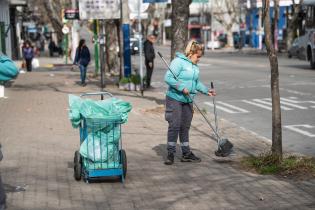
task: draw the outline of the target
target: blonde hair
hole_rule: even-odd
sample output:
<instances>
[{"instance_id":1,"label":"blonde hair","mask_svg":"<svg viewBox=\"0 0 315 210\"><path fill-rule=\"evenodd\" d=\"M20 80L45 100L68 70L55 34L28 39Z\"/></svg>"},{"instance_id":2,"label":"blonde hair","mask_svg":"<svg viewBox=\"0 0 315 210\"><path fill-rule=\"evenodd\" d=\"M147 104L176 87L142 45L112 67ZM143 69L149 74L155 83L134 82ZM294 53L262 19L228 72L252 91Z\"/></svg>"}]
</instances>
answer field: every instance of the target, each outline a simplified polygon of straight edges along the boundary
<instances>
[{"instance_id":1,"label":"blonde hair","mask_svg":"<svg viewBox=\"0 0 315 210\"><path fill-rule=\"evenodd\" d=\"M203 46L196 41L194 40L190 40L185 49L185 56L188 57L194 54L198 53L198 51L202 51L203 50Z\"/></svg>"}]
</instances>

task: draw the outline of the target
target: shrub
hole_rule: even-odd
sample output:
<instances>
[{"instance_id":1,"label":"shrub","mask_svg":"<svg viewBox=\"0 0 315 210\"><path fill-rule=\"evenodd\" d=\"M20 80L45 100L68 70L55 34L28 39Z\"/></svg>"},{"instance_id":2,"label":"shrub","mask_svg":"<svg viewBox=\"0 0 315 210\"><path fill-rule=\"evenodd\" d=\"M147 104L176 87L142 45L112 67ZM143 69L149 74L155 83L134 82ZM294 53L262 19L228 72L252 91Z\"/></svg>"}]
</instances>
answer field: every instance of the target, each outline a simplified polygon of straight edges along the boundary
<instances>
[{"instance_id":1,"label":"shrub","mask_svg":"<svg viewBox=\"0 0 315 210\"><path fill-rule=\"evenodd\" d=\"M131 79L130 77L131 82L137 85L141 83L141 79L139 74L135 74L137 75L131 75Z\"/></svg>"},{"instance_id":2,"label":"shrub","mask_svg":"<svg viewBox=\"0 0 315 210\"><path fill-rule=\"evenodd\" d=\"M119 82L121 84L126 84L130 82L130 79L127 77L122 77Z\"/></svg>"}]
</instances>

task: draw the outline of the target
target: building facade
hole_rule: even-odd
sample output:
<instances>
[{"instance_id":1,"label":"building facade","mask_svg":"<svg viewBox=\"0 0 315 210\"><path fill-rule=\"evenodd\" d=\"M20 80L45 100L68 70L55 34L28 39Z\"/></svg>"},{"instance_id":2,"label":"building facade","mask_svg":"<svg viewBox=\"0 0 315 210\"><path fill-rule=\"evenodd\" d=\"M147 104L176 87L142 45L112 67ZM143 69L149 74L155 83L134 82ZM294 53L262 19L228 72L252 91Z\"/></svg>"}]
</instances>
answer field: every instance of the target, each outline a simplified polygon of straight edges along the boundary
<instances>
[{"instance_id":1,"label":"building facade","mask_svg":"<svg viewBox=\"0 0 315 210\"><path fill-rule=\"evenodd\" d=\"M9 3L11 3L7 0L0 0L0 51L10 57L12 56L11 38L10 21Z\"/></svg>"},{"instance_id":2,"label":"building facade","mask_svg":"<svg viewBox=\"0 0 315 210\"><path fill-rule=\"evenodd\" d=\"M262 24L262 10L263 4L262 0L247 0L244 5L246 4L246 17L245 44L250 47L262 49L264 46L264 30ZM292 8L293 0L279 0L279 15L277 29L277 33L275 37L278 41L278 49L285 49L285 42L287 25L287 21L291 12ZM273 16L274 8L273 2L271 2L270 7L270 19L273 20ZM297 0L296 3L300 3Z\"/></svg>"}]
</instances>

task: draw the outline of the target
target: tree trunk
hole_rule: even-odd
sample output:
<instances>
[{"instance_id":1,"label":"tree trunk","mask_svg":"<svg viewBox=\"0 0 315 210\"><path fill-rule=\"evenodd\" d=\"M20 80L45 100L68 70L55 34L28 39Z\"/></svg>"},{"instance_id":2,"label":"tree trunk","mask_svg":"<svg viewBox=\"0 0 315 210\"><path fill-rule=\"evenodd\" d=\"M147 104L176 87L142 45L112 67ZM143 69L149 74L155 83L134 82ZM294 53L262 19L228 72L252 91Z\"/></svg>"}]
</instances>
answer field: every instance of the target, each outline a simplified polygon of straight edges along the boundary
<instances>
[{"instance_id":1,"label":"tree trunk","mask_svg":"<svg viewBox=\"0 0 315 210\"><path fill-rule=\"evenodd\" d=\"M171 58L172 60L175 56L175 51L179 51L183 52L187 43L188 37L188 28L189 10L189 6L192 1L193 0L172 0L172 36L171 41L172 39L171 46Z\"/></svg>"},{"instance_id":2,"label":"tree trunk","mask_svg":"<svg viewBox=\"0 0 315 210\"><path fill-rule=\"evenodd\" d=\"M226 28L227 30L227 46L229 47L233 47L234 46L233 37L232 27L228 28Z\"/></svg>"},{"instance_id":3,"label":"tree trunk","mask_svg":"<svg viewBox=\"0 0 315 210\"><path fill-rule=\"evenodd\" d=\"M272 107L272 154L280 160L278 161L282 160L282 135L281 114L280 102L279 83L278 59L275 48L272 41L272 37L270 19L270 0L264 0L264 19L265 41L271 69L271 85ZM275 0L275 9L278 8L279 2L278 0ZM277 18L274 18L274 25L276 25Z\"/></svg>"},{"instance_id":4,"label":"tree trunk","mask_svg":"<svg viewBox=\"0 0 315 210\"><path fill-rule=\"evenodd\" d=\"M62 30L63 25L60 13L59 13L54 9L56 8L61 9L63 5L59 2L55 2L51 0L49 0L49 4L48 2L43 3L46 10L46 14L50 20L51 23L56 32L58 41L62 40L63 35Z\"/></svg>"},{"instance_id":5,"label":"tree trunk","mask_svg":"<svg viewBox=\"0 0 315 210\"><path fill-rule=\"evenodd\" d=\"M106 39L105 43L106 57L106 65L108 73L113 74L111 75L117 76L119 75L118 58L118 54L117 50L118 44L118 38L116 26L117 26L113 20L108 20L106 21L105 22Z\"/></svg>"}]
</instances>

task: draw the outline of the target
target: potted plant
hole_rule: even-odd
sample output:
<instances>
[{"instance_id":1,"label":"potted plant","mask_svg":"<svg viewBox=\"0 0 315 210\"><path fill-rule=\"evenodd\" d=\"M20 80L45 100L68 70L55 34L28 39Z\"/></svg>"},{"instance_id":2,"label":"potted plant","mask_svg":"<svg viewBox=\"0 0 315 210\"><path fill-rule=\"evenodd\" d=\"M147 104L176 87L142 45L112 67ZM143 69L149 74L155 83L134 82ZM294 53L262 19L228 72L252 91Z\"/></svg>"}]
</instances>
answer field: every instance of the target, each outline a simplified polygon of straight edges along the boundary
<instances>
[{"instance_id":1,"label":"potted plant","mask_svg":"<svg viewBox=\"0 0 315 210\"><path fill-rule=\"evenodd\" d=\"M128 77L122 77L119 82L119 89L124 90L129 90L129 85L130 81Z\"/></svg>"},{"instance_id":2,"label":"potted plant","mask_svg":"<svg viewBox=\"0 0 315 210\"><path fill-rule=\"evenodd\" d=\"M136 91L140 90L140 87L141 79L139 74L135 74L137 75L131 75L130 81L131 79L132 84L134 84L134 87L130 89L134 90L138 90Z\"/></svg>"}]
</instances>

